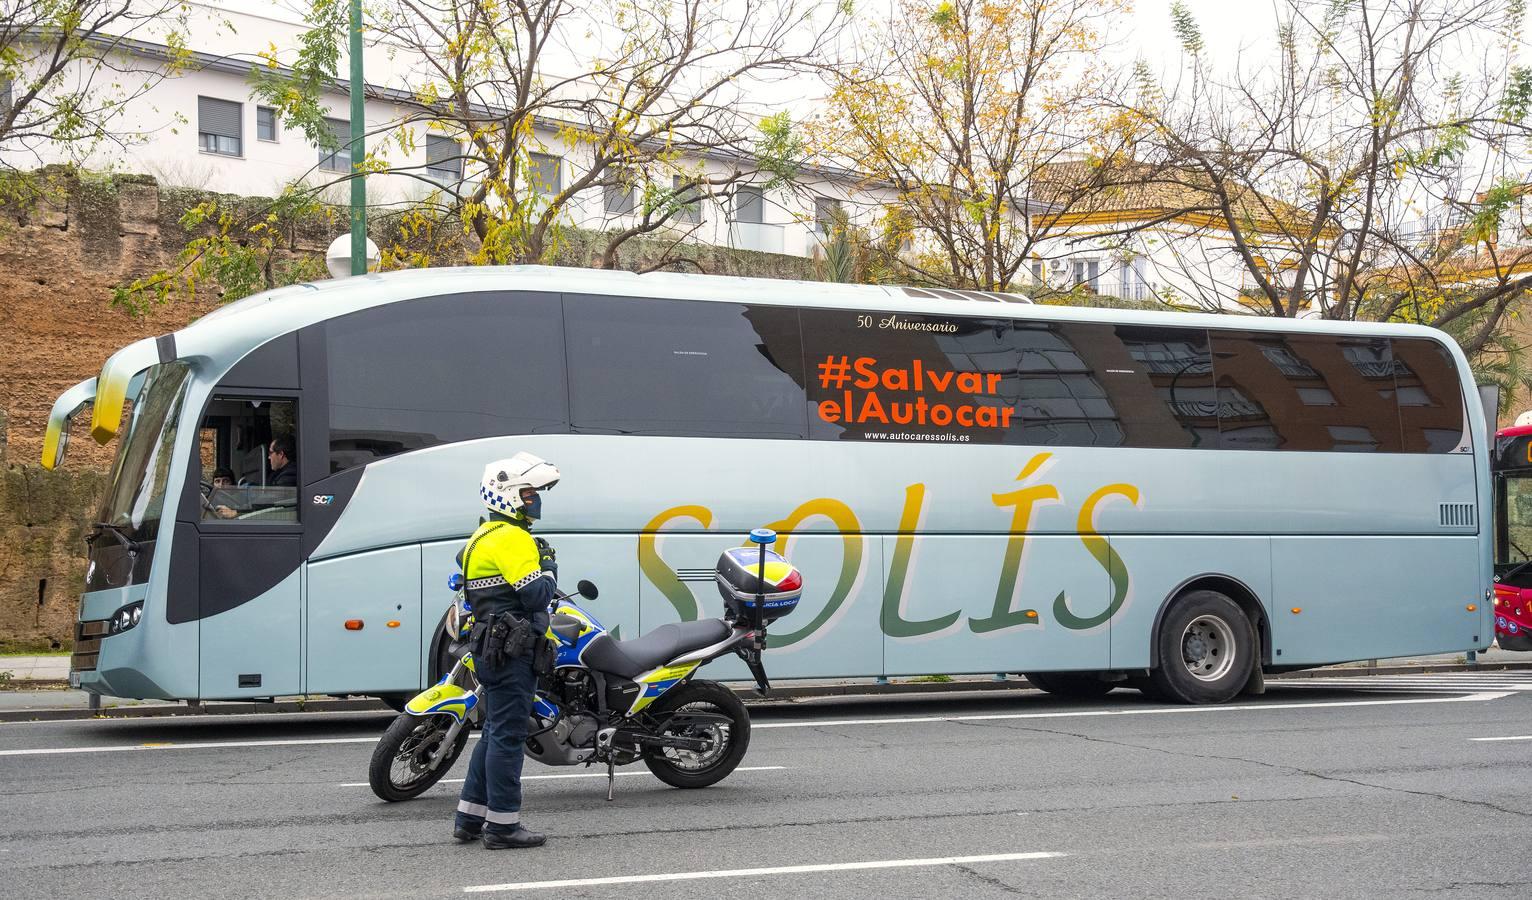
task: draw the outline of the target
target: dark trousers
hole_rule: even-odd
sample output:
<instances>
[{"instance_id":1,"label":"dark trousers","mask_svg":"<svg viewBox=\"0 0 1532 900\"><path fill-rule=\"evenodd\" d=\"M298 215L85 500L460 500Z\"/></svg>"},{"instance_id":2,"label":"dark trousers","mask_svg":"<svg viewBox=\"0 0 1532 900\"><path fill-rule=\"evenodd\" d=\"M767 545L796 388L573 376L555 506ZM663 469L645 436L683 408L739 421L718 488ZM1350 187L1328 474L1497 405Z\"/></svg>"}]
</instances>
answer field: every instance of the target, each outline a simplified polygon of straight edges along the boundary
<instances>
[{"instance_id":1,"label":"dark trousers","mask_svg":"<svg viewBox=\"0 0 1532 900\"><path fill-rule=\"evenodd\" d=\"M457 809L457 825L472 828L481 827L493 832L512 832L520 821L521 777L530 710L536 686L531 657L521 656L492 669L479 663L477 676L484 689L482 699L485 710L481 737L471 756L470 764Z\"/></svg>"}]
</instances>

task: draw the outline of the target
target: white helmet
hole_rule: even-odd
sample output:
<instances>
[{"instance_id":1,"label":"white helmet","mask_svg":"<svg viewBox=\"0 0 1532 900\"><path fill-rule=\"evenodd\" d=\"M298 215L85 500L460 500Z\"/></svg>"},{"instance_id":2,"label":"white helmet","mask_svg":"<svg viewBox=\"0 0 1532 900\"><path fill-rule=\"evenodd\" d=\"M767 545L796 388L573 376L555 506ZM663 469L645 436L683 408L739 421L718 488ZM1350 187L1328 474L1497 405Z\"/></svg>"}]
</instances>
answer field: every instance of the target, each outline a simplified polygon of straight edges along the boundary
<instances>
[{"instance_id":1,"label":"white helmet","mask_svg":"<svg viewBox=\"0 0 1532 900\"><path fill-rule=\"evenodd\" d=\"M526 452L519 452L512 457L492 462L485 468L481 482L480 493L484 505L492 512L511 515L521 510L524 504L521 494L522 489L546 490L553 487L560 478L559 470L555 466L536 456Z\"/></svg>"}]
</instances>

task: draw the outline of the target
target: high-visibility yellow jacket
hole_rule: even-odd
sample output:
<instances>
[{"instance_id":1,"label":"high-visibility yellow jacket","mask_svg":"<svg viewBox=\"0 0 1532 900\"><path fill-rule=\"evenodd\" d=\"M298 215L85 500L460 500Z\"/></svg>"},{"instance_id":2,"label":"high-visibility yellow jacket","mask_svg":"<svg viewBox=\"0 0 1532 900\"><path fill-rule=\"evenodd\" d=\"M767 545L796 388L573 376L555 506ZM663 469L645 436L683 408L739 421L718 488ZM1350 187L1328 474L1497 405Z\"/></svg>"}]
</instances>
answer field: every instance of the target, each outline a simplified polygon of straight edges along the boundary
<instances>
[{"instance_id":1,"label":"high-visibility yellow jacket","mask_svg":"<svg viewBox=\"0 0 1532 900\"><path fill-rule=\"evenodd\" d=\"M549 563L545 566L536 543L528 531L513 521L496 515L476 530L459 558L466 584L466 597L476 617L481 618L506 612L513 612L545 623L548 608L556 593L556 580Z\"/></svg>"}]
</instances>

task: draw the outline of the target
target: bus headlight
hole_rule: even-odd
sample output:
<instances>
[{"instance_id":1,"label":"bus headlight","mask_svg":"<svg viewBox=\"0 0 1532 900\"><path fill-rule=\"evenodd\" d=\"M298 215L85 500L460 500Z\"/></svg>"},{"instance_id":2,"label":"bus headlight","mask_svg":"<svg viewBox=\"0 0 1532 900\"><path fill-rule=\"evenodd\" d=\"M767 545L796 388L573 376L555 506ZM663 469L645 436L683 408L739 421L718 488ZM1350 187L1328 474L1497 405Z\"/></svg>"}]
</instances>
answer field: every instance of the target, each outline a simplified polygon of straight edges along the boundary
<instances>
[{"instance_id":1,"label":"bus headlight","mask_svg":"<svg viewBox=\"0 0 1532 900\"><path fill-rule=\"evenodd\" d=\"M142 620L142 600L123 607L113 613L109 620L109 635L114 635L135 627Z\"/></svg>"}]
</instances>

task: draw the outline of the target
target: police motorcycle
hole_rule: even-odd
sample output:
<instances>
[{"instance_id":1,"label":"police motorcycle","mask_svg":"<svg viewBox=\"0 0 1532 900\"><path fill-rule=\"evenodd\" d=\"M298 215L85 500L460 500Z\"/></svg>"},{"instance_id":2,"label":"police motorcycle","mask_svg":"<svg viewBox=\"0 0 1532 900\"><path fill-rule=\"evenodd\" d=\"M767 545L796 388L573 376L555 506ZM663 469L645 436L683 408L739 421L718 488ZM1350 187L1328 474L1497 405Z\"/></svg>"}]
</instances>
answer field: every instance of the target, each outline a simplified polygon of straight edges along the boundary
<instances>
[{"instance_id":1,"label":"police motorcycle","mask_svg":"<svg viewBox=\"0 0 1532 900\"><path fill-rule=\"evenodd\" d=\"M767 528L750 532L751 544L727 549L718 560L714 576L726 608L722 617L662 626L633 640L618 640L569 594L555 597L545 638L553 652L542 654L525 755L550 766L606 765L608 778L607 800L612 800L616 768L641 760L658 779L677 788L703 788L723 780L739 765L749 744L750 722L746 709L733 692L719 683L693 677L703 664L731 653L744 659L763 697L771 688L761 660L770 623L795 609L804 587L799 571L770 547L777 535ZM448 581L456 597L444 624L456 663L441 681L410 700L379 741L370 760L369 781L375 794L385 801L403 801L420 795L450 771L480 720L481 687L475 677L475 662L465 640L474 625L460 574ZM582 579L576 593L586 601L597 599L597 587Z\"/></svg>"}]
</instances>

